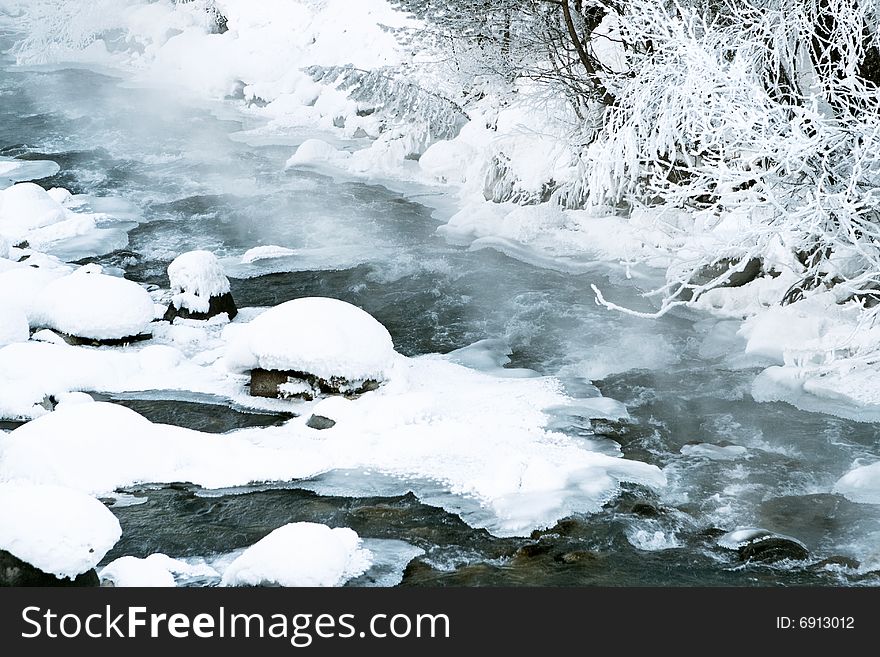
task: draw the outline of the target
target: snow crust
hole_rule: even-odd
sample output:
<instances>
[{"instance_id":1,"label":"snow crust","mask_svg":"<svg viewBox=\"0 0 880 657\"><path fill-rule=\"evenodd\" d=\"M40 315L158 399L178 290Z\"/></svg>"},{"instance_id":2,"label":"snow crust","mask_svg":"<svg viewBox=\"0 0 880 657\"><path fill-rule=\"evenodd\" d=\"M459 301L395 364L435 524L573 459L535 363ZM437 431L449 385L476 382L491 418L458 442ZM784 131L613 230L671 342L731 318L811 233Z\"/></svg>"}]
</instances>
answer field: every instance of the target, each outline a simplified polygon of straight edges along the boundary
<instances>
[{"instance_id":1,"label":"snow crust","mask_svg":"<svg viewBox=\"0 0 880 657\"><path fill-rule=\"evenodd\" d=\"M115 516L100 502L87 494L52 484L37 484L21 480L6 480L0 477L0 548L47 573L53 574L60 578L73 578L95 567L121 536L121 528Z\"/></svg>"},{"instance_id":2,"label":"snow crust","mask_svg":"<svg viewBox=\"0 0 880 657\"><path fill-rule=\"evenodd\" d=\"M221 581L221 586L248 586L275 585L289 587L328 587L339 586L366 571L373 561L373 553L361 547L362 541L355 531L347 528L331 528L325 525L307 522L297 522L280 527L247 549L227 567Z\"/></svg>"},{"instance_id":3,"label":"snow crust","mask_svg":"<svg viewBox=\"0 0 880 657\"><path fill-rule=\"evenodd\" d=\"M203 249L182 254L173 260L167 268L173 295L172 302L177 309L185 308L191 311L205 313L209 310L210 298L223 295L230 291L230 285L222 266L214 254Z\"/></svg>"},{"instance_id":4,"label":"snow crust","mask_svg":"<svg viewBox=\"0 0 880 657\"><path fill-rule=\"evenodd\" d=\"M340 300L320 297L308 297L285 302L265 312L240 330L233 329L233 340L226 358L231 368L241 371L259 368L270 370L306 372L328 380L334 377L343 377L349 380L384 380L395 355L392 339L386 328L363 310Z\"/></svg>"}]
</instances>

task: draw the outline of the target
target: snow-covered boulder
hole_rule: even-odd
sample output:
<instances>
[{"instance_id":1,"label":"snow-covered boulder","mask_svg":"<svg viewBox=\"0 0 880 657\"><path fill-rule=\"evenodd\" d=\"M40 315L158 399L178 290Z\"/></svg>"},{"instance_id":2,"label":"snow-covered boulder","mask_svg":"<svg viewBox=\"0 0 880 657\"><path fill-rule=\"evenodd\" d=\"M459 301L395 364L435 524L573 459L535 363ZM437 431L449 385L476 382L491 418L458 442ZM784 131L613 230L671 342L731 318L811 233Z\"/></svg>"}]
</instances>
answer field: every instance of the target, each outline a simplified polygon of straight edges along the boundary
<instances>
[{"instance_id":1,"label":"snow-covered boulder","mask_svg":"<svg viewBox=\"0 0 880 657\"><path fill-rule=\"evenodd\" d=\"M230 290L230 284L220 263L213 253L201 250L181 254L167 268L173 295L172 300L164 316L165 320L172 322L176 318L203 320L225 313L232 320L238 312Z\"/></svg>"},{"instance_id":2,"label":"snow-covered boulder","mask_svg":"<svg viewBox=\"0 0 880 657\"><path fill-rule=\"evenodd\" d=\"M9 239L14 242L25 238L29 231L47 226L65 220L66 216L64 208L41 187L33 183L19 183L0 191L0 231Z\"/></svg>"},{"instance_id":3,"label":"snow-covered boulder","mask_svg":"<svg viewBox=\"0 0 880 657\"><path fill-rule=\"evenodd\" d=\"M286 302L267 311L239 330L232 338L227 354L227 361L232 369L251 372L251 395L273 397L296 397L309 400L321 394L359 394L376 388L386 377L395 357L392 338L384 326L363 310L340 300L320 297L307 297Z\"/></svg>"},{"instance_id":4,"label":"snow-covered boulder","mask_svg":"<svg viewBox=\"0 0 880 657\"><path fill-rule=\"evenodd\" d=\"M52 485L39 485L18 481L0 483L0 559L3 551L30 567L18 564L10 569L8 556L2 559L7 567L0 569L0 584L46 584L56 582L55 578L66 578L74 580L84 573L89 573L120 538L121 530L118 520L99 500L78 491ZM97 584L97 578L92 576L93 583Z\"/></svg>"},{"instance_id":5,"label":"snow-covered boulder","mask_svg":"<svg viewBox=\"0 0 880 657\"><path fill-rule=\"evenodd\" d=\"M220 574L210 566L204 563L191 564L160 553L155 553L143 558L127 556L116 559L103 568L98 574L102 585L111 585L117 587L173 587L177 585L175 575L179 575L185 578L209 578L214 580L219 579Z\"/></svg>"},{"instance_id":6,"label":"snow-covered boulder","mask_svg":"<svg viewBox=\"0 0 880 657\"><path fill-rule=\"evenodd\" d=\"M353 530L346 528L331 528L321 524L301 522L289 524L275 530L252 546L230 564L224 572L221 586L250 586L273 585L289 587L328 587L339 586L365 572L371 565L373 558L371 551L361 548L361 539Z\"/></svg>"},{"instance_id":7,"label":"snow-covered boulder","mask_svg":"<svg viewBox=\"0 0 880 657\"><path fill-rule=\"evenodd\" d=\"M17 306L6 306L0 305L0 347L17 342L26 342L30 336L28 320L24 313Z\"/></svg>"},{"instance_id":8,"label":"snow-covered boulder","mask_svg":"<svg viewBox=\"0 0 880 657\"><path fill-rule=\"evenodd\" d=\"M154 317L154 304L146 290L134 282L100 273L100 267L88 265L68 275L57 279L45 286L37 300L34 321L37 325L88 341L108 342L127 341L143 334Z\"/></svg>"}]
</instances>

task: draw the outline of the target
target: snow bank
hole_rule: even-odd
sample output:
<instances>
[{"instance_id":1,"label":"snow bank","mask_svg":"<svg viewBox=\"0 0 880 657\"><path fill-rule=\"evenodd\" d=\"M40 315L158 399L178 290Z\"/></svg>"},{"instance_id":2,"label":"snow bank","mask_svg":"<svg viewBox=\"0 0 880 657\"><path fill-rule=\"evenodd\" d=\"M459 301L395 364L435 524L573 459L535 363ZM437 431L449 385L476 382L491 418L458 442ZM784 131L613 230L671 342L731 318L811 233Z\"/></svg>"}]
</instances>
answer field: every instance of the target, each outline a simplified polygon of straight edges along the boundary
<instances>
[{"instance_id":1,"label":"snow bank","mask_svg":"<svg viewBox=\"0 0 880 657\"><path fill-rule=\"evenodd\" d=\"M373 554L361 547L361 539L353 530L346 528L331 528L321 524L300 522L289 524L275 530L249 548L226 568L221 582L221 586L249 586L276 585L290 587L314 586L323 587L339 586L366 571L372 563Z\"/></svg>"},{"instance_id":2,"label":"snow bank","mask_svg":"<svg viewBox=\"0 0 880 657\"><path fill-rule=\"evenodd\" d=\"M395 355L392 339L386 328L366 312L348 303L333 298L309 297L289 301L272 308L241 328L233 327L233 341L227 353L227 360L231 368L242 371L258 368L272 370L305 372L327 380L337 376L350 380L384 380Z\"/></svg>"},{"instance_id":3,"label":"snow bank","mask_svg":"<svg viewBox=\"0 0 880 657\"><path fill-rule=\"evenodd\" d=\"M0 306L0 347L17 342L26 342L30 336L28 320L24 313L18 308L14 306L8 306L4 308Z\"/></svg>"},{"instance_id":4,"label":"snow bank","mask_svg":"<svg viewBox=\"0 0 880 657\"><path fill-rule=\"evenodd\" d=\"M210 298L220 296L230 291L230 284L220 263L214 254L207 251L200 250L185 253L177 257L167 268L173 295L172 302L177 309L184 308L194 312L208 313L210 304Z\"/></svg>"},{"instance_id":5,"label":"snow bank","mask_svg":"<svg viewBox=\"0 0 880 657\"><path fill-rule=\"evenodd\" d=\"M45 572L71 579L95 567L121 536L120 526L116 518L101 502L81 492L49 484L39 485L22 481L6 481L0 476L0 548Z\"/></svg>"},{"instance_id":6,"label":"snow bank","mask_svg":"<svg viewBox=\"0 0 880 657\"><path fill-rule=\"evenodd\" d=\"M100 340L120 339L135 336L145 331L154 317L154 304L149 294L139 285L131 281L102 274L99 267L88 265L68 275L53 281L44 288L36 303L35 321L39 325L79 337Z\"/></svg>"}]
</instances>

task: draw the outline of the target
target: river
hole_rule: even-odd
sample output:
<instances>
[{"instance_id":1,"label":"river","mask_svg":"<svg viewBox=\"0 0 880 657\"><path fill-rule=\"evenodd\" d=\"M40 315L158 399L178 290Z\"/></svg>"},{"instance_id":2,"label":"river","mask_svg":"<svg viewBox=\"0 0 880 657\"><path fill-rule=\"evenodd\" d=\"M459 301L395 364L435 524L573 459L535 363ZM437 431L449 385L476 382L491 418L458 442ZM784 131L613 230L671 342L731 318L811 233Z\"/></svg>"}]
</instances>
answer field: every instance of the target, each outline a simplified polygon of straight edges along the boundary
<instances>
[{"instance_id":1,"label":"river","mask_svg":"<svg viewBox=\"0 0 880 657\"><path fill-rule=\"evenodd\" d=\"M781 403L757 404L748 392L760 365L742 356L735 323L686 313L645 321L596 306L589 285L595 283L616 302L645 307L636 287L611 265L578 273L531 265L492 250L473 251L449 244L435 232L452 200L441 190L410 187L395 192L380 180L354 180L306 169L283 168L298 141L321 135L306 131L258 141L247 138L257 119L238 111L235 100L206 105L167 90L134 87L111 75L79 68L16 69L7 57L0 72L0 155L57 161L61 172L36 182L123 203L136 217L124 243L107 243L96 261L144 284L168 287L165 268L178 253L204 247L232 264L250 247L271 244L297 249L301 256L272 270L256 266L231 268L233 292L239 307L272 305L311 294L340 298L364 308L387 327L402 354L446 353L485 339L500 354L510 351L509 365L560 378L571 396L607 396L625 404L632 418L625 422L556 419L555 428L664 469L669 484L659 493L631 486L596 514L575 516L528 538L497 538L407 491L407 484L365 475L341 490L332 477L278 488L206 494L188 483L129 490L147 502L113 508L123 527L123 538L105 559L162 552L175 557L208 556L246 547L287 522L306 520L353 528L366 539L400 539L425 551L407 566L402 585L825 585L876 583L876 577L853 562L877 564L880 514L875 506L855 504L828 491L855 460L878 453L880 434L876 426L802 411ZM155 421L220 431L260 421L230 409L218 419L215 405L154 395L152 399L120 399ZM738 527L758 527L799 539L811 552L807 561L743 560L738 552L717 546L717 537ZM358 142L337 142L350 149Z\"/></svg>"}]
</instances>

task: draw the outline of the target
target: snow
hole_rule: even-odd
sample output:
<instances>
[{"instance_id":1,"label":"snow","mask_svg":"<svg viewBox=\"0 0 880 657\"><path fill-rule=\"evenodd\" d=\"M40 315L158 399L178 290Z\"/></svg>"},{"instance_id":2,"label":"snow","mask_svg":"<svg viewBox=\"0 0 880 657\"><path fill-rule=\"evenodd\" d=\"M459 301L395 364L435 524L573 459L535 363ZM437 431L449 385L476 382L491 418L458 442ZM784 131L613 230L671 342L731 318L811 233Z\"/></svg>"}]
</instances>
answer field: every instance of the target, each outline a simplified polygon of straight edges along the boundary
<instances>
[{"instance_id":1,"label":"snow","mask_svg":"<svg viewBox=\"0 0 880 657\"><path fill-rule=\"evenodd\" d=\"M548 422L547 408L583 412L582 403L605 401L606 409L619 414L622 405L612 400L572 400L561 393L559 382L548 378L500 378L458 365L440 356L395 357L387 383L378 390L353 400L331 398L297 410L303 415L279 427L241 430L222 437L152 423L129 409L105 403L61 404L52 414L37 406L43 394L57 394L72 389L100 390L159 389L171 382L185 390L202 390L231 397L234 390L242 391L243 380L205 384L220 372L181 361L150 372L146 366L178 352L159 344L142 349L105 350L33 342L0 348L0 402L10 410L43 415L0 438L0 480L23 477L36 482L59 483L97 495L142 482L189 481L207 488L225 488L266 481L300 481L333 471L374 470L408 483L418 493L420 480L426 480L434 502L499 535L522 535L576 512L593 513L615 495L622 480L657 488L665 486L665 477L655 466L594 452L583 441L541 428ZM333 428L318 433L305 425L312 410L337 422ZM601 409L587 411L591 417L602 417Z\"/></svg>"},{"instance_id":2,"label":"snow","mask_svg":"<svg viewBox=\"0 0 880 657\"><path fill-rule=\"evenodd\" d=\"M116 518L101 502L81 492L50 484L40 485L22 481L7 481L0 477L0 548L47 573L53 574L60 578L73 578L95 567L121 536L120 526Z\"/></svg>"},{"instance_id":3,"label":"snow","mask_svg":"<svg viewBox=\"0 0 880 657\"><path fill-rule=\"evenodd\" d=\"M372 563L373 554L361 547L361 539L353 530L346 528L331 528L325 525L306 522L297 522L280 527L250 547L224 571L221 586L256 586L275 585L289 587L328 587L339 586L366 571Z\"/></svg>"},{"instance_id":4,"label":"snow","mask_svg":"<svg viewBox=\"0 0 880 657\"><path fill-rule=\"evenodd\" d=\"M28 320L25 314L18 307L13 306L0 309L0 347L17 342L26 342L30 336Z\"/></svg>"},{"instance_id":5,"label":"snow","mask_svg":"<svg viewBox=\"0 0 880 657\"><path fill-rule=\"evenodd\" d=\"M149 294L139 284L100 273L100 268L93 265L87 265L66 276L57 279L46 285L37 299L34 322L38 325L78 337L102 340L117 339L135 336L146 331L155 314L154 304Z\"/></svg>"},{"instance_id":6,"label":"snow","mask_svg":"<svg viewBox=\"0 0 880 657\"><path fill-rule=\"evenodd\" d=\"M181 254L167 267L172 293L172 302L177 309L184 308L194 312L208 313L210 298L224 295L230 291L230 284L220 263L213 253L201 250Z\"/></svg>"},{"instance_id":7,"label":"snow","mask_svg":"<svg viewBox=\"0 0 880 657\"><path fill-rule=\"evenodd\" d=\"M286 302L270 309L239 330L235 332L227 357L231 369L243 371L259 368L270 370L306 372L327 380L333 377L343 377L351 381L384 380L395 355L392 339L386 328L363 310L340 300L320 297L307 297Z\"/></svg>"},{"instance_id":8,"label":"snow","mask_svg":"<svg viewBox=\"0 0 880 657\"><path fill-rule=\"evenodd\" d=\"M0 259L9 259L11 256L11 246L6 238L0 233Z\"/></svg>"},{"instance_id":9,"label":"snow","mask_svg":"<svg viewBox=\"0 0 880 657\"><path fill-rule=\"evenodd\" d=\"M0 231L12 241L19 241L26 238L31 231L64 221L66 217L64 208L56 201L42 188L34 183L25 182L19 183L0 191Z\"/></svg>"},{"instance_id":10,"label":"snow","mask_svg":"<svg viewBox=\"0 0 880 657\"><path fill-rule=\"evenodd\" d=\"M857 466L841 477L832 490L855 502L871 504L880 504L880 461L869 465Z\"/></svg>"},{"instance_id":11,"label":"snow","mask_svg":"<svg viewBox=\"0 0 880 657\"><path fill-rule=\"evenodd\" d=\"M302 166L331 163L337 163L351 157L351 153L345 151L341 151L325 141L313 138L307 140L300 145L294 154L290 157L286 163L286 167Z\"/></svg>"},{"instance_id":12,"label":"snow","mask_svg":"<svg viewBox=\"0 0 880 657\"><path fill-rule=\"evenodd\" d=\"M143 558L125 556L112 561L99 571L98 575L102 582L108 582L117 587L174 587L178 585L175 576L186 578L199 577L219 577L217 571L205 564L191 564L160 553L155 553Z\"/></svg>"}]
</instances>

